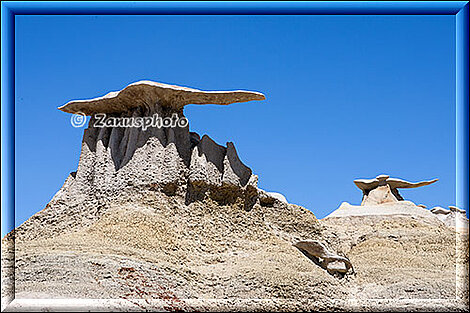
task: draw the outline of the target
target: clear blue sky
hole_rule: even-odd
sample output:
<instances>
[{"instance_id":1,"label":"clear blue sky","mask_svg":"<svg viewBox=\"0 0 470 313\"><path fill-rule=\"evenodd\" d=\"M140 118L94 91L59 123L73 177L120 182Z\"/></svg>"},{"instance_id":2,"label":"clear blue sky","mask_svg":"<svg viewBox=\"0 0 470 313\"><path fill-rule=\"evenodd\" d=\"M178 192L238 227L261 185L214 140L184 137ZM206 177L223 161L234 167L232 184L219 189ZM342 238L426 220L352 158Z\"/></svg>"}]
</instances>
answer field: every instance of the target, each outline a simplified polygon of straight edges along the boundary
<instances>
[{"instance_id":1,"label":"clear blue sky","mask_svg":"<svg viewBox=\"0 0 470 313\"><path fill-rule=\"evenodd\" d=\"M243 162L259 175L259 187L283 193L290 202L304 206L321 218L337 208L342 201L360 204L361 193L352 182L356 178L368 178L383 173L410 180L440 178L439 182L427 187L404 191L404 197L429 207L455 205L455 59L454 16L16 16L16 226L45 206L61 186L69 173L77 168L83 130L70 127L70 115L56 109L70 100L100 96L139 80L146 79L210 90L248 89L263 92L268 100L221 106L188 106L185 110L192 131L208 135L221 144L233 140Z\"/></svg>"}]
</instances>

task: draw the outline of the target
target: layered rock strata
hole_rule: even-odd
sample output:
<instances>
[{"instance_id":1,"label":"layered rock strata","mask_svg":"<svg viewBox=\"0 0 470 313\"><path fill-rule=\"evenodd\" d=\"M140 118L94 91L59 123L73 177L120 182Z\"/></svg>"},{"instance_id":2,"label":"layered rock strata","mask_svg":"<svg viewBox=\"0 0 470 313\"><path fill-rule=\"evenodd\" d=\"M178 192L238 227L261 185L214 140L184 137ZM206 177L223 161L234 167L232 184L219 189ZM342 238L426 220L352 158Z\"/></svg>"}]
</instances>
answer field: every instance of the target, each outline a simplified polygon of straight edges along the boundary
<instances>
[{"instance_id":1,"label":"layered rock strata","mask_svg":"<svg viewBox=\"0 0 470 313\"><path fill-rule=\"evenodd\" d=\"M60 111L90 116L88 127L84 132L79 163L76 171L70 174L62 187L44 209L26 222L35 231L23 232L21 227L15 234L28 240L41 236L55 236L67 228L84 228L97 220L106 209L111 201L125 193L131 193L149 189L171 195L183 197L188 204L194 201L209 198L222 204L235 204L249 211L258 199L257 177L240 159L233 143L229 142L223 147L205 135L201 137L197 134L189 131L189 123L175 123L163 128L161 123L154 127L135 127L138 123L128 124L124 121L121 127L107 127L107 122L103 122L103 114L109 120L167 119L184 120L184 107L189 104L208 104L227 105L233 103L265 99L264 95L258 92L244 91L206 91L148 81L140 81L129 85L120 91L110 92L104 96L87 100L77 100L71 101L60 107ZM66 222L56 217L66 215L72 218ZM55 221L50 225L46 225L45 221Z\"/></svg>"}]
</instances>

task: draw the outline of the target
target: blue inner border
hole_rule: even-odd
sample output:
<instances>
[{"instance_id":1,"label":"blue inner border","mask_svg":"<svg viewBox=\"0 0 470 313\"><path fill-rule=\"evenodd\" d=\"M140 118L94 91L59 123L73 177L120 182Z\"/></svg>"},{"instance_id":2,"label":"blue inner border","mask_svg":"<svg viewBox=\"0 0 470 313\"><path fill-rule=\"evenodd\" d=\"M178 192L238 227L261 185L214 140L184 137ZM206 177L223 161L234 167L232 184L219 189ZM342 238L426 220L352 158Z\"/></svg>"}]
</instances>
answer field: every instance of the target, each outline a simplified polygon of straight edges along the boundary
<instances>
[{"instance_id":1,"label":"blue inner border","mask_svg":"<svg viewBox=\"0 0 470 313\"><path fill-rule=\"evenodd\" d=\"M468 1L370 1L364 2L354 1L272 2L138 2L77 2L12 2L6 1L1 3L1 16L2 20L1 35L2 50L1 61L2 69L1 82L1 192L2 234L12 230L15 224L15 73L15 15L173 15L284 15L433 15L456 15L456 142L456 205L467 210L469 206L468 190L469 186L469 96L468 92L469 80L468 46L469 8Z\"/></svg>"},{"instance_id":2,"label":"blue inner border","mask_svg":"<svg viewBox=\"0 0 470 313\"><path fill-rule=\"evenodd\" d=\"M456 205L466 210L468 217L469 201L469 88L469 4L467 3L459 12L456 17Z\"/></svg>"},{"instance_id":3,"label":"blue inner border","mask_svg":"<svg viewBox=\"0 0 470 313\"><path fill-rule=\"evenodd\" d=\"M457 14L468 1L276 1L255 1L251 2L239 1L177 1L173 2L169 1L145 1L141 2L119 1L114 2L102 1L77 1L65 2L45 1L43 2L6 2L6 6L16 14L92 14L97 15L108 14L225 14L282 14L356 14L440 14Z\"/></svg>"}]
</instances>

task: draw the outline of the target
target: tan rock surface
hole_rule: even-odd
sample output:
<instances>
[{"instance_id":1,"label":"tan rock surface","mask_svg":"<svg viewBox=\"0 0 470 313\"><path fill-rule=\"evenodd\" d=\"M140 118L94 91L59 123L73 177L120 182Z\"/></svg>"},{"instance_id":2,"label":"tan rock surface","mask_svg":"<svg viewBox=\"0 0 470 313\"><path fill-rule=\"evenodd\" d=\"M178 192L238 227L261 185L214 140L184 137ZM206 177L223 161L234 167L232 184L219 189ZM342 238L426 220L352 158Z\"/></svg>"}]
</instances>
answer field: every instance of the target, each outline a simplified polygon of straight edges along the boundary
<instances>
[{"instance_id":1,"label":"tan rock surface","mask_svg":"<svg viewBox=\"0 0 470 313\"><path fill-rule=\"evenodd\" d=\"M411 216L411 217L427 219L432 223L438 224L442 224L430 211L421 207L417 206L412 201L400 201L398 202L394 202L372 205L352 205L346 202L344 202L334 211L324 218L359 216Z\"/></svg>"},{"instance_id":2,"label":"tan rock surface","mask_svg":"<svg viewBox=\"0 0 470 313\"><path fill-rule=\"evenodd\" d=\"M25 237L21 235L38 231L32 223L24 223L16 239L15 260L15 297L19 299L42 298L84 298L129 299L127 307L134 308L133 299L156 300L169 297L176 309L186 308L185 299L211 300L216 299L279 299L280 303L273 307L282 310L282 300L297 299L314 299L314 307L329 307L332 299L344 299L346 294L339 281L307 258L291 244L298 238L312 238L321 240L320 225L311 212L298 206L277 203L270 207L256 206L250 211L245 211L242 205L221 205L208 199L186 205L183 198L140 188L136 190L130 190L109 202L91 225L66 230L54 237L38 234ZM57 217L66 220L73 220L87 210ZM300 303L289 305L283 310L290 310ZM5 238L4 244L11 244L11 238Z\"/></svg>"},{"instance_id":3,"label":"tan rock surface","mask_svg":"<svg viewBox=\"0 0 470 313\"><path fill-rule=\"evenodd\" d=\"M468 235L460 235L441 223L436 223L431 219L409 215L350 215L352 216L331 217L320 220L326 231L325 237L329 237L328 243L335 247L338 252L348 256L354 267L356 275L347 284L351 297L359 299L411 299L430 299L439 300L445 310L452 306L452 301L456 300L462 307L468 305ZM433 310L429 306L427 310Z\"/></svg>"},{"instance_id":4,"label":"tan rock surface","mask_svg":"<svg viewBox=\"0 0 470 313\"><path fill-rule=\"evenodd\" d=\"M196 89L150 81L138 81L127 86L121 90L108 93L104 96L85 100L73 100L58 108L66 113L83 113L87 115L91 115L95 113L121 113L129 111L138 107L151 107L157 104L163 107L167 107L178 110L189 104L213 104L226 105L239 102L245 102L255 100L264 100L265 96L261 93L257 92L239 90L231 91L204 91Z\"/></svg>"},{"instance_id":5,"label":"tan rock surface","mask_svg":"<svg viewBox=\"0 0 470 313\"><path fill-rule=\"evenodd\" d=\"M184 199L151 190L139 188L126 191L108 203L94 222L86 226L71 228L54 237L46 233L22 237L22 235L39 231L30 223L24 223L16 241L15 254L9 253L12 243L11 236L2 240L2 264L7 264L8 258L15 258L15 284L17 303L9 310L19 310L36 306L27 299L56 299L56 308L70 309L74 299L120 299L125 302L94 302L98 309L142 311L155 309L213 311L251 310L268 311L319 310L392 311L398 308L421 311L440 310L464 311L465 282L469 279L464 273L468 265L468 238L459 237L457 242L455 233L443 224L418 215L368 215L333 217L317 221L311 212L303 208L278 201L269 206L255 205L251 211L244 210L242 204L221 205L208 199L186 205ZM345 262L329 263L327 269L321 268L293 246L301 237L320 242L333 254L347 257L354 266L354 274L341 279L328 274L328 270L340 271ZM57 217L71 222L88 210L78 211ZM64 298L72 298L71 302L59 302ZM12 280L1 286L6 290Z\"/></svg>"},{"instance_id":6,"label":"tan rock surface","mask_svg":"<svg viewBox=\"0 0 470 313\"><path fill-rule=\"evenodd\" d=\"M438 218L431 211L418 206L408 200L376 205L362 206L352 205L346 202L342 203L339 208L320 221L324 228L324 239L342 255L347 255L354 267L356 275L348 281L349 292L359 299L415 299L434 299L445 305L443 310L455 300L462 306L468 305L468 233L459 233Z\"/></svg>"}]
</instances>

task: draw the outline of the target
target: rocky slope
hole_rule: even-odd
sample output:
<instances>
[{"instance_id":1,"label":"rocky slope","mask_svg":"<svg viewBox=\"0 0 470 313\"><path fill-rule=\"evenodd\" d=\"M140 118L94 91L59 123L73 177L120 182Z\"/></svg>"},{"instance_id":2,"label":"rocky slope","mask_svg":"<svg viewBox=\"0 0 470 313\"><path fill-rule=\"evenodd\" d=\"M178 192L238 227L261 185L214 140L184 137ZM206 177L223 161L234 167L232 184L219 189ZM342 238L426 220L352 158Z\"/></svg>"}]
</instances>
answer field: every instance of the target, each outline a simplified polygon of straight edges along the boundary
<instances>
[{"instance_id":1,"label":"rocky slope","mask_svg":"<svg viewBox=\"0 0 470 313\"><path fill-rule=\"evenodd\" d=\"M444 302L458 299L468 299L468 233L458 233L443 223L427 210L419 207L408 201L397 203L382 204L371 207L352 206L344 202L338 210L321 221L326 228L324 236L336 244L337 250L348 255L351 261L355 265L356 275L350 290L356 292L356 296L361 299L440 299Z\"/></svg>"},{"instance_id":2,"label":"rocky slope","mask_svg":"<svg viewBox=\"0 0 470 313\"><path fill-rule=\"evenodd\" d=\"M223 299L227 297L241 299L276 298L300 298L305 296L320 299L329 297L323 292L330 290L329 295L344 296L337 280L303 256L291 243L297 238L320 238L320 225L311 212L294 205L278 204L268 207L257 205L249 212L237 205L221 205L210 200L185 204L184 199L149 190L139 190L120 195L119 201L111 201L98 219L89 226L73 231L67 231L57 236L40 236L32 240L16 240L16 298L40 297L101 298L159 298L159 294L170 295L176 299Z\"/></svg>"},{"instance_id":3,"label":"rocky slope","mask_svg":"<svg viewBox=\"0 0 470 313\"><path fill-rule=\"evenodd\" d=\"M96 99L73 101L60 108L65 112L93 115L84 135L78 169L69 176L63 186L47 206L2 240L2 305L7 311L52 309L84 310L83 303L96 309L130 311L153 310L221 311L378 310L410 309L417 310L464 310L467 303L461 299L469 287L458 285L466 276L456 276L456 270L468 265L468 251L456 246L456 233L433 215L403 214L352 216L348 214L338 214L319 221L310 210L286 202L282 195L265 192L257 188L257 177L239 158L233 144L218 145L208 137L189 132L189 127L150 128L146 131L124 127L94 127L96 113L105 113L115 117L148 117L154 115L183 118L185 104L223 104L265 99L260 93L243 91L209 92L145 81ZM298 243L312 243L325 248L321 257ZM400 207L401 212L420 212L411 203L408 208ZM345 263L352 263L352 268L340 269ZM393 206L407 204L403 201Z\"/></svg>"}]
</instances>

